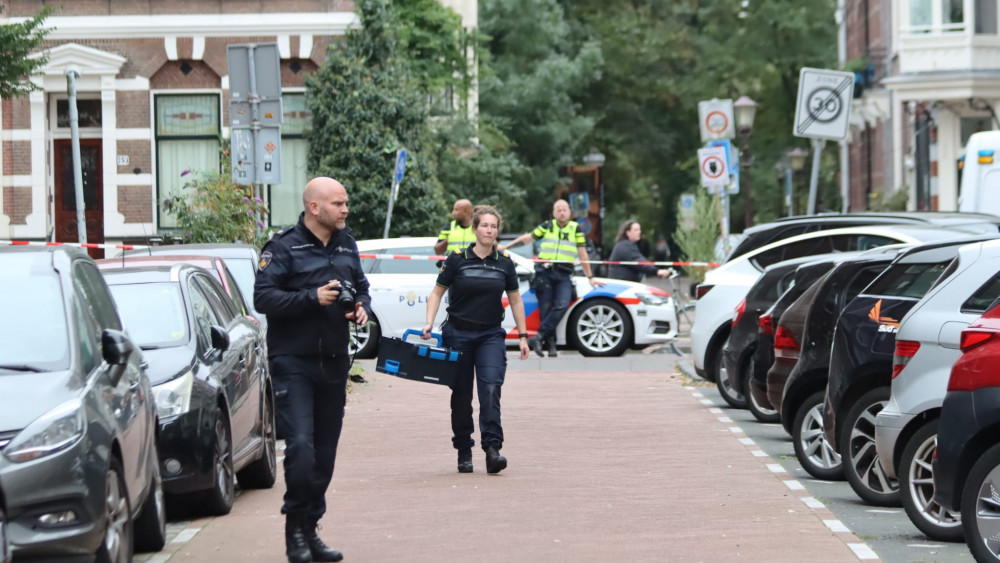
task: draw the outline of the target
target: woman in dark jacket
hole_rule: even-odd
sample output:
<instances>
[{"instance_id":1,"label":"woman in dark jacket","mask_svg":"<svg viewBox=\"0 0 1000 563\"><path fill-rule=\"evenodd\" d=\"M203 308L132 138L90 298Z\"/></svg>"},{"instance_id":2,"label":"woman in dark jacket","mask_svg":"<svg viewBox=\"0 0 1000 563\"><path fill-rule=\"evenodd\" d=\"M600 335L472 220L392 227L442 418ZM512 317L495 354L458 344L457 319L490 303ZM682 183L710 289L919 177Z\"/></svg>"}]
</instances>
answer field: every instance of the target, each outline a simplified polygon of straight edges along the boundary
<instances>
[{"instance_id":1,"label":"woman in dark jacket","mask_svg":"<svg viewBox=\"0 0 1000 563\"><path fill-rule=\"evenodd\" d=\"M639 222L632 220L628 220L623 223L618 232L615 245L609 258L611 262L619 261L626 262L647 262L650 260L642 255L637 244L641 237L641 228ZM608 277L630 281L639 282L644 274L652 276L669 277L670 269L659 269L653 265L628 265L610 264Z\"/></svg>"}]
</instances>

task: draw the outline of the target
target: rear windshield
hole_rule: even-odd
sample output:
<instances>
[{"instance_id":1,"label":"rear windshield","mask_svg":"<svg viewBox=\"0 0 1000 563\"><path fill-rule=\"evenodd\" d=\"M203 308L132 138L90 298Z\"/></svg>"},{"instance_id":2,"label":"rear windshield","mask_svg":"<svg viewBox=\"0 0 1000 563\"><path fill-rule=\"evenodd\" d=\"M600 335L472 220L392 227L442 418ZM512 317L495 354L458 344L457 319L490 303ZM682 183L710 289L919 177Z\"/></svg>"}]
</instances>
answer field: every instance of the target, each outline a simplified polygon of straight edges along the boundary
<instances>
[{"instance_id":1,"label":"rear windshield","mask_svg":"<svg viewBox=\"0 0 1000 563\"><path fill-rule=\"evenodd\" d=\"M5 322L0 323L0 376L19 371L16 365L28 370L51 371L69 368L69 344L67 320L59 278L47 263L44 268L34 268L19 257L15 260L5 260L0 268L0 306ZM32 258L36 266L45 259L51 259L47 253L39 253L37 261Z\"/></svg>"},{"instance_id":2,"label":"rear windshield","mask_svg":"<svg viewBox=\"0 0 1000 563\"><path fill-rule=\"evenodd\" d=\"M182 346L188 341L188 334L185 307L180 291L180 285L173 283L139 283L124 285L111 285L110 289L127 331L135 342L143 349L151 349Z\"/></svg>"},{"instance_id":3,"label":"rear windshield","mask_svg":"<svg viewBox=\"0 0 1000 563\"><path fill-rule=\"evenodd\" d=\"M951 260L934 263L899 263L890 267L866 289L866 294L873 295L919 299L923 297L950 264Z\"/></svg>"},{"instance_id":4,"label":"rear windshield","mask_svg":"<svg viewBox=\"0 0 1000 563\"><path fill-rule=\"evenodd\" d=\"M225 260L226 264L235 280L241 294L246 303L252 310L254 307L253 300L253 296L256 272L254 262L249 259L230 258Z\"/></svg>"}]
</instances>

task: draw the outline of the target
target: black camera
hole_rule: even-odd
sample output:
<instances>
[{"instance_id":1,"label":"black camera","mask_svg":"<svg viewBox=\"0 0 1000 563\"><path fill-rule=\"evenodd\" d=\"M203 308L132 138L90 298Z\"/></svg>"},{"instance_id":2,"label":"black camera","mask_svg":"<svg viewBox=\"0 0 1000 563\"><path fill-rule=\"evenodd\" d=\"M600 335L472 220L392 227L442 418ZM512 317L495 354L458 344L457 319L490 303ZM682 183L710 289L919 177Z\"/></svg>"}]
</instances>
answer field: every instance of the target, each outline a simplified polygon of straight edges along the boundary
<instances>
[{"instance_id":1,"label":"black camera","mask_svg":"<svg viewBox=\"0 0 1000 563\"><path fill-rule=\"evenodd\" d=\"M338 305L342 308L345 313L351 313L355 312L355 308L356 296L354 286L349 282L341 280L339 288L339 294L336 301Z\"/></svg>"}]
</instances>

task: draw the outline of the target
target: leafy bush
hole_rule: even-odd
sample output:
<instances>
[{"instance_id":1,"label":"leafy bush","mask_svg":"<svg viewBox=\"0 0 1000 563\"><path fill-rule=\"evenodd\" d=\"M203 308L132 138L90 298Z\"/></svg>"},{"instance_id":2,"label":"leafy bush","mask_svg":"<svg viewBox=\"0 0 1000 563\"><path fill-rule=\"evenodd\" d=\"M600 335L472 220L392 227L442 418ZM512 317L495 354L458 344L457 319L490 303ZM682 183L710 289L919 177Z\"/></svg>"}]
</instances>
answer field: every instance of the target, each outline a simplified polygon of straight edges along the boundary
<instances>
[{"instance_id":1,"label":"leafy bush","mask_svg":"<svg viewBox=\"0 0 1000 563\"><path fill-rule=\"evenodd\" d=\"M228 150L223 150L222 157L224 173L216 172L191 172L186 170L180 175L192 177L184 184L183 194L163 200L164 210L176 214L185 242L194 243L225 242L242 242L262 245L268 238L261 218L268 213L268 207L261 199L254 197L252 187L235 184L231 179Z\"/></svg>"},{"instance_id":2,"label":"leafy bush","mask_svg":"<svg viewBox=\"0 0 1000 563\"><path fill-rule=\"evenodd\" d=\"M704 189L696 188L695 213L695 228L688 231L678 228L675 232L673 237L685 257L684 261L701 262L712 262L716 260L715 251L716 243L720 235L719 214L719 207L714 196L710 196ZM689 276L695 284L703 281L705 272L707 268L703 266L694 266L689 268ZM677 225L683 224L680 212L680 206L678 206Z\"/></svg>"}]
</instances>

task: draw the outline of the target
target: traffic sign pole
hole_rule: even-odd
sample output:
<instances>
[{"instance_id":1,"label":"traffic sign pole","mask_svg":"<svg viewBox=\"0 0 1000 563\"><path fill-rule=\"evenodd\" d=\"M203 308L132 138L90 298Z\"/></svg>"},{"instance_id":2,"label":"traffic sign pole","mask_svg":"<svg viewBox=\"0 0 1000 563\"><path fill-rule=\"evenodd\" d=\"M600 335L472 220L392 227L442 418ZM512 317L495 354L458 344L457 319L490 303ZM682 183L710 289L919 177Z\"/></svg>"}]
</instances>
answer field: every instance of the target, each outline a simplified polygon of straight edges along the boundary
<instances>
[{"instance_id":1,"label":"traffic sign pole","mask_svg":"<svg viewBox=\"0 0 1000 563\"><path fill-rule=\"evenodd\" d=\"M818 187L819 171L822 151L826 141L822 139L813 139L813 159L810 182L807 215L811 215L816 214L816 207Z\"/></svg>"},{"instance_id":2,"label":"traffic sign pole","mask_svg":"<svg viewBox=\"0 0 1000 563\"><path fill-rule=\"evenodd\" d=\"M392 181L388 200L388 206L383 238L389 238L389 231L391 223L391 219L394 203L398 195L399 186L405 174L405 168L407 156L407 152L405 148L400 148L397 151Z\"/></svg>"}]
</instances>

